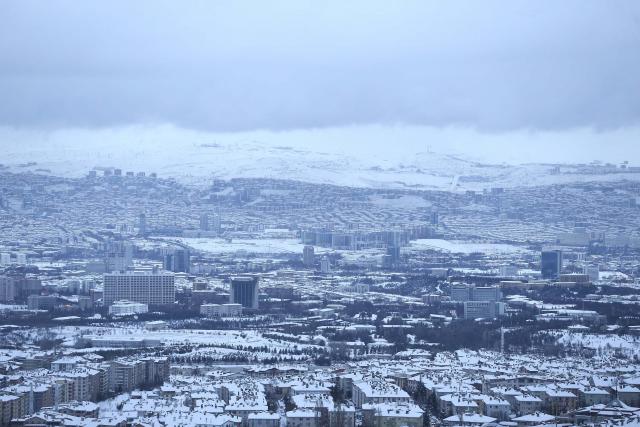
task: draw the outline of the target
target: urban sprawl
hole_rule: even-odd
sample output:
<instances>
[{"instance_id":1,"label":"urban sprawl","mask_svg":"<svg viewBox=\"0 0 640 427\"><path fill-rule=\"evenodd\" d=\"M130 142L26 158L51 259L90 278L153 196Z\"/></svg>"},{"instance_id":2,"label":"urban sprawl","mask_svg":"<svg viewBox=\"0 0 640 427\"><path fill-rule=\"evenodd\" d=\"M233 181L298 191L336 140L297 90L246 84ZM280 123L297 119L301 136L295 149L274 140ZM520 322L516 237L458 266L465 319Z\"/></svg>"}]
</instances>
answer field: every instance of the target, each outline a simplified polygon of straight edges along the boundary
<instances>
[{"instance_id":1,"label":"urban sprawl","mask_svg":"<svg viewBox=\"0 0 640 427\"><path fill-rule=\"evenodd\" d=\"M640 182L625 179L626 165L583 165L589 174L607 174L607 180L529 187L494 187L479 191L444 191L356 188L271 179L216 179L189 185L153 173L107 168L88 170L84 178L58 177L30 165L30 172L0 167L0 426L131 427L179 426L222 427L302 427L543 426L547 425L639 426L640 418ZM549 165L549 174L564 175L562 167Z\"/></svg>"}]
</instances>

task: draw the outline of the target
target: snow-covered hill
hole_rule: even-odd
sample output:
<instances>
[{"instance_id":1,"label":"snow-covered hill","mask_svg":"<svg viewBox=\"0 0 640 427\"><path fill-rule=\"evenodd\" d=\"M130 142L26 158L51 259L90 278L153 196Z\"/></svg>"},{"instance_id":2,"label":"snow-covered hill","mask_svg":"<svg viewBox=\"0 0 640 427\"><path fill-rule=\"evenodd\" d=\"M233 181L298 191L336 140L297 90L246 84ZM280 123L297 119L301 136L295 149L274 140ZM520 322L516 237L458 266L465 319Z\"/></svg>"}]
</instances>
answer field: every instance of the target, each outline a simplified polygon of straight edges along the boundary
<instances>
[{"instance_id":1,"label":"snow-covered hill","mask_svg":"<svg viewBox=\"0 0 640 427\"><path fill-rule=\"evenodd\" d=\"M173 177L188 183L207 184L210 178L233 178L237 177L290 179L309 182L362 187L434 189L451 191L478 190L493 187L529 186L568 182L629 179L640 180L639 173L622 173L565 165L558 170L550 164L533 163L519 164L513 157L517 150L500 150L493 147L491 152L467 144L472 149L462 153L459 144L438 142L411 131L391 128L368 129L366 133L356 129L288 132L284 133L262 132L216 135L163 126L159 127L94 131L67 131L36 135L17 132L0 132L3 155L1 162L12 171L31 170L69 176L83 176L91 169L112 167L135 171L155 172L164 177ZM548 143L538 142L541 151L551 148ZM525 152L520 160L528 158Z\"/></svg>"}]
</instances>

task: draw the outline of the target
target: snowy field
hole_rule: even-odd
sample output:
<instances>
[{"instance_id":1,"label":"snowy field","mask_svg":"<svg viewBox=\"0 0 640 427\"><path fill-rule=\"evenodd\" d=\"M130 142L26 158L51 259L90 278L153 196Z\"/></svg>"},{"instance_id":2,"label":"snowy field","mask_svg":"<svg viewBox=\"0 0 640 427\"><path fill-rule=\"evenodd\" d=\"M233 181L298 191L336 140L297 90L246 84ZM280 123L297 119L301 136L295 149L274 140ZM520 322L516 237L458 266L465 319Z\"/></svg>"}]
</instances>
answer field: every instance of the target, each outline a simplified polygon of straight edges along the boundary
<instances>
[{"instance_id":1,"label":"snowy field","mask_svg":"<svg viewBox=\"0 0 640 427\"><path fill-rule=\"evenodd\" d=\"M209 330L187 329L171 329L156 331L149 331L140 326L114 327L68 327L51 328L51 332L64 341L66 346L73 346L80 335L86 338L93 337L115 339L141 339L158 340L163 344L167 346L188 344L215 347L231 348L235 346L252 347L262 347L267 346L271 349L289 348L293 346L291 342L272 339L263 337L260 332L249 330ZM299 348L309 346L304 344L296 343Z\"/></svg>"},{"instance_id":2,"label":"snowy field","mask_svg":"<svg viewBox=\"0 0 640 427\"><path fill-rule=\"evenodd\" d=\"M589 334L563 331L556 334L559 343L568 347L583 347L595 350L600 350L605 352L618 350L629 355L640 355L640 337L625 335L621 336L612 334Z\"/></svg>"},{"instance_id":3,"label":"snowy field","mask_svg":"<svg viewBox=\"0 0 640 427\"><path fill-rule=\"evenodd\" d=\"M241 252L249 254L256 254L260 255L273 254L288 254L292 253L301 254L303 250L304 246L298 239L234 239L230 242L224 239L216 238L166 238L169 240L173 240L189 246L197 250L213 254L231 254ZM315 253L321 253L323 248L317 248Z\"/></svg>"},{"instance_id":4,"label":"snowy field","mask_svg":"<svg viewBox=\"0 0 640 427\"><path fill-rule=\"evenodd\" d=\"M473 253L496 254L523 253L528 251L526 248L508 244L482 243L473 243L457 241L450 241L439 239L419 239L410 243L407 250L412 251L419 251L432 250L450 253L455 253L468 254Z\"/></svg>"}]
</instances>

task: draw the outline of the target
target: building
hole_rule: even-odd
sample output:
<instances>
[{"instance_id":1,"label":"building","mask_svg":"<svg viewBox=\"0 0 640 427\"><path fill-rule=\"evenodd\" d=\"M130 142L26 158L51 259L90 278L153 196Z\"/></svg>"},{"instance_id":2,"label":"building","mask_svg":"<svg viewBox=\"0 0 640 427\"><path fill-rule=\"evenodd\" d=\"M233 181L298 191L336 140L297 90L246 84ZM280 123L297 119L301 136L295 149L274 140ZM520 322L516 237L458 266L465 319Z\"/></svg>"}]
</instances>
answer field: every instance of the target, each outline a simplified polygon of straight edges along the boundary
<instances>
[{"instance_id":1,"label":"building","mask_svg":"<svg viewBox=\"0 0 640 427\"><path fill-rule=\"evenodd\" d=\"M213 227L212 231L214 231L217 235L221 234L222 229L221 224L221 217L219 213L217 213L213 215Z\"/></svg>"},{"instance_id":2,"label":"building","mask_svg":"<svg viewBox=\"0 0 640 427\"><path fill-rule=\"evenodd\" d=\"M199 224L200 222L200 230L205 231L209 231L210 227L209 226L209 218L208 214L204 213L200 215Z\"/></svg>"},{"instance_id":3,"label":"building","mask_svg":"<svg viewBox=\"0 0 640 427\"><path fill-rule=\"evenodd\" d=\"M6 266L11 264L11 257L10 253L0 253L0 266Z\"/></svg>"},{"instance_id":4,"label":"building","mask_svg":"<svg viewBox=\"0 0 640 427\"><path fill-rule=\"evenodd\" d=\"M562 259L563 259L561 250L543 250L541 254L541 275L543 279L559 279L562 267Z\"/></svg>"},{"instance_id":5,"label":"building","mask_svg":"<svg viewBox=\"0 0 640 427\"><path fill-rule=\"evenodd\" d=\"M244 276L246 277L237 277L231 279L229 302L233 304L241 304L242 308L257 309L259 304L258 297L259 286L257 277Z\"/></svg>"},{"instance_id":6,"label":"building","mask_svg":"<svg viewBox=\"0 0 640 427\"><path fill-rule=\"evenodd\" d=\"M315 260L314 247L310 245L305 245L303 249L303 264L306 266L313 266L315 262Z\"/></svg>"},{"instance_id":7,"label":"building","mask_svg":"<svg viewBox=\"0 0 640 427\"><path fill-rule=\"evenodd\" d=\"M152 271L154 272L136 272L110 273L104 275L104 301L105 305L110 305L117 301L124 300L151 305L164 305L173 304L175 300L175 292L174 275L171 273Z\"/></svg>"},{"instance_id":8,"label":"building","mask_svg":"<svg viewBox=\"0 0 640 427\"><path fill-rule=\"evenodd\" d=\"M16 256L16 263L19 265L27 265L27 254L25 253L17 253Z\"/></svg>"},{"instance_id":9,"label":"building","mask_svg":"<svg viewBox=\"0 0 640 427\"><path fill-rule=\"evenodd\" d=\"M379 425L393 427L422 427L424 424L423 417L424 411L417 405L413 403L403 402L399 403L362 404L362 412L365 425L375 426Z\"/></svg>"},{"instance_id":10,"label":"building","mask_svg":"<svg viewBox=\"0 0 640 427\"><path fill-rule=\"evenodd\" d=\"M200 306L200 314L206 317L227 317L242 316L242 305L229 303L230 304L204 304Z\"/></svg>"},{"instance_id":11,"label":"building","mask_svg":"<svg viewBox=\"0 0 640 427\"><path fill-rule=\"evenodd\" d=\"M519 270L517 266L509 265L503 265L499 267L499 275L502 277L513 277L518 275Z\"/></svg>"},{"instance_id":12,"label":"building","mask_svg":"<svg viewBox=\"0 0 640 427\"><path fill-rule=\"evenodd\" d=\"M15 301L16 294L15 285L13 279L9 277L5 276L0 276L0 303L11 303Z\"/></svg>"},{"instance_id":13,"label":"building","mask_svg":"<svg viewBox=\"0 0 640 427\"><path fill-rule=\"evenodd\" d=\"M179 248L173 250L169 252L164 255L163 265L165 270L177 273L181 272L188 273L190 272L190 251L187 249Z\"/></svg>"},{"instance_id":14,"label":"building","mask_svg":"<svg viewBox=\"0 0 640 427\"><path fill-rule=\"evenodd\" d=\"M403 402L408 403L412 400L408 393L400 388L396 385L382 380L370 380L353 383L352 389L354 405L358 408L362 408L364 404L397 403Z\"/></svg>"},{"instance_id":15,"label":"building","mask_svg":"<svg viewBox=\"0 0 640 427\"><path fill-rule=\"evenodd\" d=\"M122 241L112 241L105 244L105 271L106 273L127 271L126 270L133 265L133 246L131 243Z\"/></svg>"},{"instance_id":16,"label":"building","mask_svg":"<svg viewBox=\"0 0 640 427\"><path fill-rule=\"evenodd\" d=\"M148 312L148 305L143 303L139 303L130 301L123 300L121 301L117 301L109 306L109 315L121 316L141 314Z\"/></svg>"},{"instance_id":17,"label":"building","mask_svg":"<svg viewBox=\"0 0 640 427\"><path fill-rule=\"evenodd\" d=\"M504 303L492 301L468 301L464 303L464 319L489 318L495 318L504 315Z\"/></svg>"},{"instance_id":18,"label":"building","mask_svg":"<svg viewBox=\"0 0 640 427\"><path fill-rule=\"evenodd\" d=\"M502 293L500 287L498 286L477 287L472 284L455 284L451 286L450 295L452 301L460 302L473 301L498 301L502 299Z\"/></svg>"},{"instance_id":19,"label":"building","mask_svg":"<svg viewBox=\"0 0 640 427\"><path fill-rule=\"evenodd\" d=\"M583 273L588 275L591 282L595 282L599 280L599 266L597 265L588 265L583 268Z\"/></svg>"},{"instance_id":20,"label":"building","mask_svg":"<svg viewBox=\"0 0 640 427\"><path fill-rule=\"evenodd\" d=\"M262 412L257 412L255 413L250 413L247 418L247 423L248 427L280 427L280 415L276 413Z\"/></svg>"},{"instance_id":21,"label":"building","mask_svg":"<svg viewBox=\"0 0 640 427\"><path fill-rule=\"evenodd\" d=\"M57 297L50 295L30 295L27 300L28 309L33 310L52 310L56 307Z\"/></svg>"},{"instance_id":22,"label":"building","mask_svg":"<svg viewBox=\"0 0 640 427\"><path fill-rule=\"evenodd\" d=\"M322 274L329 274L331 271L331 267L330 260L327 258L329 257L324 256L321 260L320 266L320 270Z\"/></svg>"},{"instance_id":23,"label":"building","mask_svg":"<svg viewBox=\"0 0 640 427\"><path fill-rule=\"evenodd\" d=\"M24 303L30 295L39 295L42 288L41 280L36 277L28 274L26 275L6 275L0 276L0 302L20 302Z\"/></svg>"},{"instance_id":24,"label":"building","mask_svg":"<svg viewBox=\"0 0 640 427\"><path fill-rule=\"evenodd\" d=\"M146 236L147 232L146 214L142 213L139 215L138 228L138 235L142 236Z\"/></svg>"}]
</instances>

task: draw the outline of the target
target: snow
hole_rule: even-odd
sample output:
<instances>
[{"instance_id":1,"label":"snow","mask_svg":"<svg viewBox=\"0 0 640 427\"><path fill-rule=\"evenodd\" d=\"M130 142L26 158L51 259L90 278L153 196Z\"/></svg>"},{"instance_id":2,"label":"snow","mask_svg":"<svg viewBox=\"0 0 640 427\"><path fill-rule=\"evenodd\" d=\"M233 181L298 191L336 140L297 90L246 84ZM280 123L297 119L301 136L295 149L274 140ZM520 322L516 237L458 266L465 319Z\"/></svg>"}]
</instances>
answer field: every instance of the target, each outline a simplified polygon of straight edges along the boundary
<instances>
[{"instance_id":1,"label":"snow","mask_svg":"<svg viewBox=\"0 0 640 427\"><path fill-rule=\"evenodd\" d=\"M407 250L414 251L418 251L433 250L443 252L468 254L473 253L496 254L507 254L528 252L526 248L508 244L484 243L473 243L458 241L451 241L440 239L419 239L410 243Z\"/></svg>"},{"instance_id":2,"label":"snow","mask_svg":"<svg viewBox=\"0 0 640 427\"><path fill-rule=\"evenodd\" d=\"M220 254L235 253L239 251L255 254L280 254L295 253L302 254L304 246L298 239L234 239L230 242L224 239L216 238L165 238L174 240L191 247L197 250L214 254ZM316 252L322 252L319 247Z\"/></svg>"},{"instance_id":3,"label":"snow","mask_svg":"<svg viewBox=\"0 0 640 427\"><path fill-rule=\"evenodd\" d=\"M21 131L0 128L0 139L7 142L3 147L3 162L11 172L49 170L54 174L77 177L86 175L89 169L114 167L129 171L155 172L164 177L174 177L183 182L205 186L212 177L227 179L237 177L287 179L316 183L358 187L431 189L449 191L480 190L493 187L531 186L591 181L640 180L640 173L577 172L574 168L566 167L568 173L550 174L551 165L526 163L535 161L562 162L550 140L535 140L535 156L517 155L521 151L531 151L528 145L521 146L516 142L498 144L490 141L457 145L451 136L464 131L437 131L449 135L447 142L437 142L437 138L426 139L432 130L407 127L360 127L274 132L262 131L220 134L201 132L164 125L94 130L64 130L51 132ZM589 155L581 146L563 161L577 161L576 154ZM624 160L620 150L611 150L618 152L616 162ZM486 146L495 146L494 150L485 150ZM600 151L597 156L612 154ZM581 159L586 163L594 159ZM463 147L466 154L459 154Z\"/></svg>"}]
</instances>

